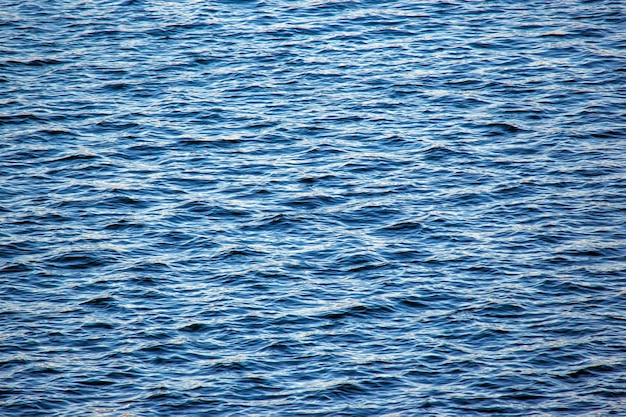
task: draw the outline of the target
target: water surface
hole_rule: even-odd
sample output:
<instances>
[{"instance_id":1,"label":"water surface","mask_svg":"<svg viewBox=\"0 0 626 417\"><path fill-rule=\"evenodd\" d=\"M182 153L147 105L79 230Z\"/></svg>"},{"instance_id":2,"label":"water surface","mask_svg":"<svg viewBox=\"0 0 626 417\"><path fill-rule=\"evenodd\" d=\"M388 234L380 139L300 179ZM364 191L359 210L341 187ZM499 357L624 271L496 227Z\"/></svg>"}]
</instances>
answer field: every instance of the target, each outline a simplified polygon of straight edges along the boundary
<instances>
[{"instance_id":1,"label":"water surface","mask_svg":"<svg viewBox=\"0 0 626 417\"><path fill-rule=\"evenodd\" d=\"M0 0L0 409L2 416L246 416L472 416L624 415L626 408L626 226L625 4L621 1L298 1Z\"/></svg>"}]
</instances>

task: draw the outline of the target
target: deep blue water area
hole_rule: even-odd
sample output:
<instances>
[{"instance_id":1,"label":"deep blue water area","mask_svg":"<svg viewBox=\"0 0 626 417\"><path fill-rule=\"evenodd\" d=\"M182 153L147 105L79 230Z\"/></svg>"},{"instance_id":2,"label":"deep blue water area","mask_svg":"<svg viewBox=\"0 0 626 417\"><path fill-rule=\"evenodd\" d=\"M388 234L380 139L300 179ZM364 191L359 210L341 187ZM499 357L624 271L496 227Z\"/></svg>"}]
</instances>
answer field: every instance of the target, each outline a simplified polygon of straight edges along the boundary
<instances>
[{"instance_id":1,"label":"deep blue water area","mask_svg":"<svg viewBox=\"0 0 626 417\"><path fill-rule=\"evenodd\" d=\"M215 0L0 0L0 416L626 416L626 2L610 1Z\"/></svg>"}]
</instances>

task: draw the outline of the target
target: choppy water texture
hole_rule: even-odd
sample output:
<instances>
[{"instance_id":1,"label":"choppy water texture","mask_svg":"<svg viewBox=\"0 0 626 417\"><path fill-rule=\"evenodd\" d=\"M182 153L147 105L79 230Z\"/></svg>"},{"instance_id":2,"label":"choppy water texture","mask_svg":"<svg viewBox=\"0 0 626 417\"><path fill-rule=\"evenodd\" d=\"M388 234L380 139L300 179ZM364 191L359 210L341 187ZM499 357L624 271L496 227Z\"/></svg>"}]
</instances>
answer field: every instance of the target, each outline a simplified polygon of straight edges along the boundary
<instances>
[{"instance_id":1,"label":"choppy water texture","mask_svg":"<svg viewBox=\"0 0 626 417\"><path fill-rule=\"evenodd\" d=\"M190 416L194 415L463 416L626 415L626 141L626 5L620 1L226 1L14 1L0 0L0 291L0 414L8 416Z\"/></svg>"}]
</instances>

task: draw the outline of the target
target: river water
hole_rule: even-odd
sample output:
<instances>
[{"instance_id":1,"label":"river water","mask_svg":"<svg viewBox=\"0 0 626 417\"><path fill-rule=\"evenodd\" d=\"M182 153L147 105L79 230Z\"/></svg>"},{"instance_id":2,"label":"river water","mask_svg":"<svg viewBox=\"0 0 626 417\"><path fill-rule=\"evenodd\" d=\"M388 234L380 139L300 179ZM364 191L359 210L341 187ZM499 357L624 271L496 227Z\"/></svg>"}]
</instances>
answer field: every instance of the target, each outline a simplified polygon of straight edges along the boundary
<instances>
[{"instance_id":1,"label":"river water","mask_svg":"<svg viewBox=\"0 0 626 417\"><path fill-rule=\"evenodd\" d=\"M0 409L2 416L473 416L626 416L626 35L626 7L622 1L557 1L259 0L255 1L163 0L0 0Z\"/></svg>"}]
</instances>

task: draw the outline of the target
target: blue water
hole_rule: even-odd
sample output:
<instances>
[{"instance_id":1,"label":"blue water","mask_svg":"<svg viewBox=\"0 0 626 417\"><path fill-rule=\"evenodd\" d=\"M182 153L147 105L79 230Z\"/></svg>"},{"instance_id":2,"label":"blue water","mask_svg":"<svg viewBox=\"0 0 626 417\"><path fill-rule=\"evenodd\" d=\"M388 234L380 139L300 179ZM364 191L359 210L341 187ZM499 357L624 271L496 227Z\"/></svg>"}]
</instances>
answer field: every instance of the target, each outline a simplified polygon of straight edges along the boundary
<instances>
[{"instance_id":1,"label":"blue water","mask_svg":"<svg viewBox=\"0 0 626 417\"><path fill-rule=\"evenodd\" d=\"M579 416L626 416L626 5L621 1L543 1L195 0L0 0L0 415L5 416Z\"/></svg>"}]
</instances>

